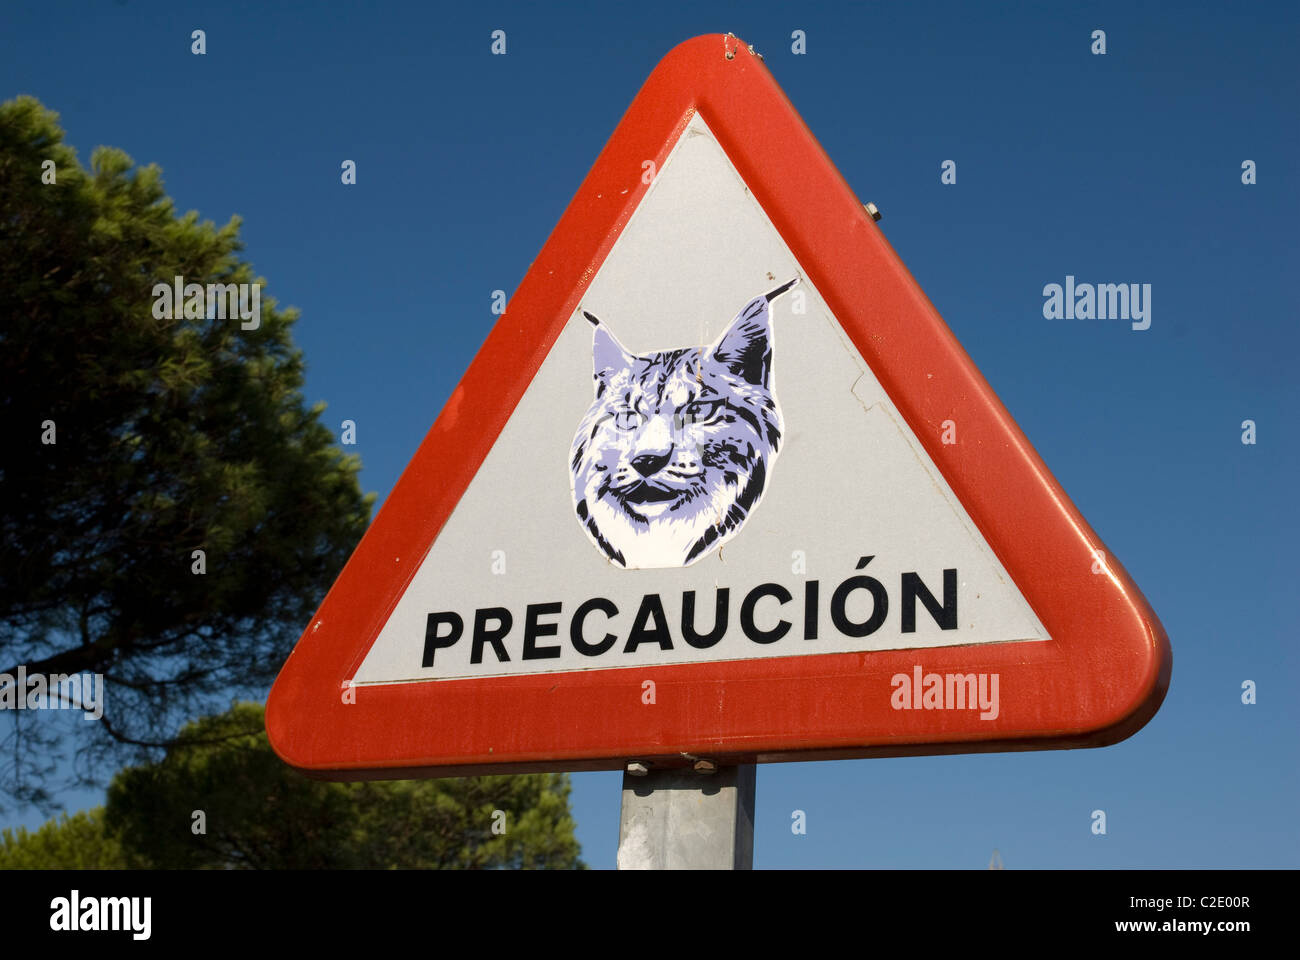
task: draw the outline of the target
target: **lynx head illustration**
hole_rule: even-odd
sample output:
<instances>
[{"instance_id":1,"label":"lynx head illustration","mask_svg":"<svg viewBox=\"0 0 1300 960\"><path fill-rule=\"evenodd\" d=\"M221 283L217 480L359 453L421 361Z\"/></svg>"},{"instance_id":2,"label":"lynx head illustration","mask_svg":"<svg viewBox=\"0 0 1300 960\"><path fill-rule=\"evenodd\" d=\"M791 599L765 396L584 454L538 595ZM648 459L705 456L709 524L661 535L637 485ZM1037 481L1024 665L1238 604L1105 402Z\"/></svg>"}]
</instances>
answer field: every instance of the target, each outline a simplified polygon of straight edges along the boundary
<instances>
[{"instance_id":1,"label":"lynx head illustration","mask_svg":"<svg viewBox=\"0 0 1300 960\"><path fill-rule=\"evenodd\" d=\"M796 279L748 303L714 344L633 355L624 349L599 319L583 311L594 327L593 345L595 397L575 436L571 456L572 489L576 515L591 540L612 562L628 568L679 567L691 564L735 535L760 501L780 446L783 426L772 383L773 342L769 303L798 283Z\"/></svg>"}]
</instances>

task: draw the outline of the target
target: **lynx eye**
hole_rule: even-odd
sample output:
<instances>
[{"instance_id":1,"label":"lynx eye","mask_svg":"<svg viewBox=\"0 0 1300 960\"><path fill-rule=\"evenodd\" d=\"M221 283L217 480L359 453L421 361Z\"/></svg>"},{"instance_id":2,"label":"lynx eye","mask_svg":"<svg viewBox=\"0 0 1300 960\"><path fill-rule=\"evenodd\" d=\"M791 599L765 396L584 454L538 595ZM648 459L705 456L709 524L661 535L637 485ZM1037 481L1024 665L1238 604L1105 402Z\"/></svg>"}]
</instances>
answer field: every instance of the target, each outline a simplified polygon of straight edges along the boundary
<instances>
[{"instance_id":1,"label":"lynx eye","mask_svg":"<svg viewBox=\"0 0 1300 960\"><path fill-rule=\"evenodd\" d=\"M716 421L721 415L725 408L725 402L721 400L698 400L687 403L680 413L680 418L683 423L701 423L706 424Z\"/></svg>"},{"instance_id":2,"label":"lynx eye","mask_svg":"<svg viewBox=\"0 0 1300 960\"><path fill-rule=\"evenodd\" d=\"M641 425L641 415L638 411L631 409L623 409L616 412L614 416L617 429L625 431L630 431L635 429Z\"/></svg>"}]
</instances>

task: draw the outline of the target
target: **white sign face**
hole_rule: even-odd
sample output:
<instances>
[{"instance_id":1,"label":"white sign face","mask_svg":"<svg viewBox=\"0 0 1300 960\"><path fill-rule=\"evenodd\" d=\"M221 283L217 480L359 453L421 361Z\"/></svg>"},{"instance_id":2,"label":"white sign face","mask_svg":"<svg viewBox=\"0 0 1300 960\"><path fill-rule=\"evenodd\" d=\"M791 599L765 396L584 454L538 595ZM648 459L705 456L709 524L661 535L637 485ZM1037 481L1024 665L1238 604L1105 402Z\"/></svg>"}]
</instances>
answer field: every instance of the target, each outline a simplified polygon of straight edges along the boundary
<instances>
[{"instance_id":1,"label":"white sign face","mask_svg":"<svg viewBox=\"0 0 1300 960\"><path fill-rule=\"evenodd\" d=\"M685 129L357 671L354 683L370 684L1048 639L1045 630L763 211L699 115Z\"/></svg>"}]
</instances>

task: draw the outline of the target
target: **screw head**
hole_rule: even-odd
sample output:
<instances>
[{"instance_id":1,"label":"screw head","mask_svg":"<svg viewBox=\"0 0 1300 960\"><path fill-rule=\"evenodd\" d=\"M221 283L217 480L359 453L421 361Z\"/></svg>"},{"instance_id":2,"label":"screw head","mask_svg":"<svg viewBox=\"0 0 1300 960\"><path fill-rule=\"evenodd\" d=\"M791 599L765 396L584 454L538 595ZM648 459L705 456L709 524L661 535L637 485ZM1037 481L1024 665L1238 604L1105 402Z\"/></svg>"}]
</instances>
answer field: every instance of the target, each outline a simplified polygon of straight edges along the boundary
<instances>
[{"instance_id":1,"label":"screw head","mask_svg":"<svg viewBox=\"0 0 1300 960\"><path fill-rule=\"evenodd\" d=\"M643 762L635 761L627 763L626 771L629 775L636 776L646 776L649 772L649 765Z\"/></svg>"},{"instance_id":2,"label":"screw head","mask_svg":"<svg viewBox=\"0 0 1300 960\"><path fill-rule=\"evenodd\" d=\"M696 773L703 774L712 774L716 773L718 766L716 762L708 759L700 759L696 760L693 767Z\"/></svg>"}]
</instances>

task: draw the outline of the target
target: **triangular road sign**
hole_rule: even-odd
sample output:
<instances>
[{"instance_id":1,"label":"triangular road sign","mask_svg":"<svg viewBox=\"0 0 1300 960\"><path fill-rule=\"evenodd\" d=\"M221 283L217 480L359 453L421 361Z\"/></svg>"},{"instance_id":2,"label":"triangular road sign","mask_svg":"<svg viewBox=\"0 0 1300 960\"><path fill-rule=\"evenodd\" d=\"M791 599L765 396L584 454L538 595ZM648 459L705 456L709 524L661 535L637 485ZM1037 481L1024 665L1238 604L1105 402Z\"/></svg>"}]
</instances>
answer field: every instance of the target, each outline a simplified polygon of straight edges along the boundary
<instances>
[{"instance_id":1,"label":"triangular road sign","mask_svg":"<svg viewBox=\"0 0 1300 960\"><path fill-rule=\"evenodd\" d=\"M1107 745L1136 732L1156 711L1168 686L1172 658L1164 631L1139 591L1075 509L755 55L733 36L697 37L672 50L648 79L282 670L269 699L266 724L274 747L289 764L321 776L366 777L617 768L632 760L682 765L697 757L746 762Z\"/></svg>"}]
</instances>

